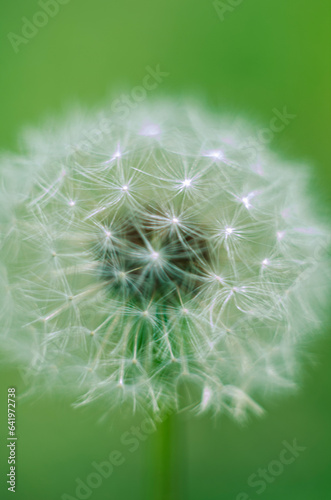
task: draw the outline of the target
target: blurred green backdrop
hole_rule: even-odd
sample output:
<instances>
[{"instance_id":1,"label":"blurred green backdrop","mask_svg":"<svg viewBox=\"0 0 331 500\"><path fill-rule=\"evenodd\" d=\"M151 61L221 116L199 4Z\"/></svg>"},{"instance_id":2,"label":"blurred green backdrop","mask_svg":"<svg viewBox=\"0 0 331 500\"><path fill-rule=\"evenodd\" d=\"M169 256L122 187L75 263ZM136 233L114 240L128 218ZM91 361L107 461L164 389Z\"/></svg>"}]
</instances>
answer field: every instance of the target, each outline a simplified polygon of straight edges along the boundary
<instances>
[{"instance_id":1,"label":"blurred green backdrop","mask_svg":"<svg viewBox=\"0 0 331 500\"><path fill-rule=\"evenodd\" d=\"M43 17L34 16L43 9L36 0L18 0L4 3L0 21L1 43L1 95L0 148L17 149L17 135L24 124L38 124L45 116L59 113L73 102L94 106L119 89L131 89L142 82L147 66L160 65L161 70L169 73L154 94L183 96L195 94L213 109L249 118L263 127L268 126L274 108L287 110L297 116L284 131L276 136L270 146L286 157L312 166L314 190L318 192L321 210L329 211L331 206L330 131L330 6L328 1L303 2L299 0L224 0L224 20L211 0L149 0L112 2L108 0L59 0L57 13L29 39L19 39L27 19L43 23ZM271 500L316 500L330 498L331 429L330 425L331 399L329 381L331 377L331 339L327 334L318 337L314 349L318 363L312 368L307 368L301 391L270 406L266 417L243 428L224 418L216 423L208 419L179 421L175 445L176 464L187 463L179 474L185 477L186 494L178 487L181 500L244 500L260 498ZM75 496L76 478L84 480L93 470L91 462L105 460L111 451L121 448L119 437L134 424L121 419L116 426L98 422L98 412L90 410L83 412L71 409L68 402L42 398L36 402L18 405L18 462L17 499L55 500L65 493ZM151 490L152 476L157 471L151 460L152 449L156 446L156 434L151 434L133 454L126 449L125 462L88 497L94 500L146 499ZM249 476L278 458L285 440L292 443L295 438L306 449L272 481L260 496L247 482ZM0 424L1 446L1 498L10 498L6 488L6 387L16 385L19 394L24 390L24 383L16 370L1 372L2 387Z\"/></svg>"}]
</instances>

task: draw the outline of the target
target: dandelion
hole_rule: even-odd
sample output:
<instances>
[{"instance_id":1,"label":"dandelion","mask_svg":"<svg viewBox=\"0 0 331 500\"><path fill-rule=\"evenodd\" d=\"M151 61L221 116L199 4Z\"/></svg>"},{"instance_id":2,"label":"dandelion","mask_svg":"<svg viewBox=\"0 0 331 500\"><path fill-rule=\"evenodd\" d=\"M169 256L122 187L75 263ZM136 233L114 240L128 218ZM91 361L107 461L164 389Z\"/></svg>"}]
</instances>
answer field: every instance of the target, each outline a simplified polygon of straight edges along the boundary
<instances>
[{"instance_id":1,"label":"dandelion","mask_svg":"<svg viewBox=\"0 0 331 500\"><path fill-rule=\"evenodd\" d=\"M152 414L189 407L196 412L226 412L241 421L249 411L261 415L264 395L295 386L302 343L318 329L320 314L318 293L325 294L328 231L312 217L304 185L302 170L291 168L267 151L254 161L240 147L243 138L226 123L220 123L197 109L160 103L133 113L128 121L109 115L113 133L98 135L98 142L86 140L89 131L97 128L97 121L73 117L63 126L52 126L49 131L28 131L22 156L7 155L2 158L0 275L1 285L0 313L4 331L2 344L9 358L27 366L40 383L74 393L78 406L102 399L108 408L128 404L135 410L142 407ZM193 389L190 397L183 395L183 386Z\"/></svg>"}]
</instances>

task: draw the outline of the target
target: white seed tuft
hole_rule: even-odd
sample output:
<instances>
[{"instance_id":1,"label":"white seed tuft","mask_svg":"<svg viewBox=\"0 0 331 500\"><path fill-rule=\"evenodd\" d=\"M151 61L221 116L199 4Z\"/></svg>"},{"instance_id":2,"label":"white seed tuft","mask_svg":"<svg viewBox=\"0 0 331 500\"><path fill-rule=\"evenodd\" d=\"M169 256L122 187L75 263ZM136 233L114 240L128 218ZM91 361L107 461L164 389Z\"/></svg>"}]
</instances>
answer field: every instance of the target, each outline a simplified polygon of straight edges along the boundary
<instances>
[{"instance_id":1,"label":"white seed tuft","mask_svg":"<svg viewBox=\"0 0 331 500\"><path fill-rule=\"evenodd\" d=\"M188 405L198 411L225 411L241 420L250 410L260 415L262 394L294 387L300 346L319 324L322 299L326 296L329 267L327 252L329 233L311 214L302 174L265 151L254 162L241 146L245 141L225 123L221 125L199 110L161 103L132 113L127 122L109 114L111 129L103 130L96 141L87 142L88 130L98 130L98 123L68 117L68 125L28 135L27 147L21 157L7 155L1 162L0 205L0 317L3 327L3 344L13 360L21 359L45 386L70 388L84 405L100 398L110 403L109 408L129 401L134 411L139 406L153 412ZM186 401L181 389L183 385L193 388L194 400Z\"/></svg>"}]
</instances>

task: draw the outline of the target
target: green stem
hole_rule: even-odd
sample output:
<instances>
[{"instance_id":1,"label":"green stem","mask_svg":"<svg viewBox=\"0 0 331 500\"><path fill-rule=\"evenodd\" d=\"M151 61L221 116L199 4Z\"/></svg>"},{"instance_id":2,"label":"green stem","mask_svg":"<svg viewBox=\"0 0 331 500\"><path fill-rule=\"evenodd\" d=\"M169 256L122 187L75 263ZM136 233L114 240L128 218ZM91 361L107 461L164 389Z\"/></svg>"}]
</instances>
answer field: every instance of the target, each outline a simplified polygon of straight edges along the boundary
<instances>
[{"instance_id":1,"label":"green stem","mask_svg":"<svg viewBox=\"0 0 331 500\"><path fill-rule=\"evenodd\" d=\"M172 416L168 416L159 426L156 437L156 458L155 463L156 485L155 500L174 500L175 496L173 494L173 467L172 460L173 438L173 424L174 424Z\"/></svg>"},{"instance_id":2,"label":"green stem","mask_svg":"<svg viewBox=\"0 0 331 500\"><path fill-rule=\"evenodd\" d=\"M187 500L187 479L186 474L187 456L186 429L186 425L178 415L172 415L166 417L164 421L158 425L158 429L156 435L156 444L155 451L156 453L154 467L155 475L153 500Z\"/></svg>"}]
</instances>

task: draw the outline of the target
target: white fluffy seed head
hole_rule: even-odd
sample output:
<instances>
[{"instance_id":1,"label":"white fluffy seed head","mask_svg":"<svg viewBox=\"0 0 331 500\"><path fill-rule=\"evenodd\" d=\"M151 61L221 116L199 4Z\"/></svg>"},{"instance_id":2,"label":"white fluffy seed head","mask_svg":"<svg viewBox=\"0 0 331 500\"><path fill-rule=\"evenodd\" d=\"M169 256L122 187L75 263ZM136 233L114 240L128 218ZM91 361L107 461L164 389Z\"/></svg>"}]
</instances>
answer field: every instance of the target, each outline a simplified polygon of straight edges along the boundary
<instances>
[{"instance_id":1,"label":"white fluffy seed head","mask_svg":"<svg viewBox=\"0 0 331 500\"><path fill-rule=\"evenodd\" d=\"M326 293L328 231L312 219L301 172L284 165L267 151L253 162L241 147L245 140L225 123L220 124L192 107L180 109L163 103L141 109L126 121L115 115L106 113L108 126L100 129L98 120L87 123L76 117L68 117L68 123L50 133L30 132L27 136L27 148L21 156L8 156L2 159L0 277L1 292L0 313L5 338L2 343L14 359L28 362L31 371L48 386L71 388L79 397L79 404L86 404L102 397L112 407L129 401L134 410L140 406L154 413L169 408L177 409L186 404L198 411L227 411L238 419L244 418L248 409L259 414L261 394L294 387L301 342L316 329L320 316L319 301ZM183 395L183 386L192 388L190 402Z\"/></svg>"}]
</instances>

